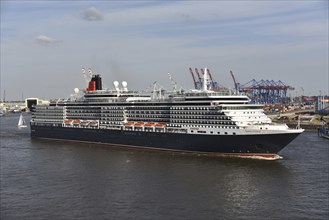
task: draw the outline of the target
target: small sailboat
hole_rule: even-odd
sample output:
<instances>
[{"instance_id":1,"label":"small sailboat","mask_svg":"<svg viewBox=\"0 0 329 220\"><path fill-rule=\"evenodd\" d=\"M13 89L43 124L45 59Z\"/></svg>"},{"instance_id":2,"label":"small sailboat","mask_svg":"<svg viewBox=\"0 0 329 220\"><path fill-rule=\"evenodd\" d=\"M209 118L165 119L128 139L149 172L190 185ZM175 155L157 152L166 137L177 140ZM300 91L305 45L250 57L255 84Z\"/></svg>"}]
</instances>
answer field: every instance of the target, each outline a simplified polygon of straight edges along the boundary
<instances>
[{"instance_id":1,"label":"small sailboat","mask_svg":"<svg viewBox=\"0 0 329 220\"><path fill-rule=\"evenodd\" d=\"M21 113L18 123L18 128L26 128L27 126L26 122L22 114Z\"/></svg>"}]
</instances>

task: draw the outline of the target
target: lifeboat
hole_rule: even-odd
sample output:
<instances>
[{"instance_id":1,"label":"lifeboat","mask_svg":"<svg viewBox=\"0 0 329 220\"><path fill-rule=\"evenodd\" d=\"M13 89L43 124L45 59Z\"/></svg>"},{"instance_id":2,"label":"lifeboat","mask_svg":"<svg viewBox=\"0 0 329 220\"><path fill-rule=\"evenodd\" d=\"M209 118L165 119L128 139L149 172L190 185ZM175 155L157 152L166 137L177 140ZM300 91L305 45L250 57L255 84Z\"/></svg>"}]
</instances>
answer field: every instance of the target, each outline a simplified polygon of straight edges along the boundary
<instances>
[{"instance_id":1,"label":"lifeboat","mask_svg":"<svg viewBox=\"0 0 329 220\"><path fill-rule=\"evenodd\" d=\"M65 124L70 125L72 124L72 120L66 119L65 122Z\"/></svg>"},{"instance_id":2,"label":"lifeboat","mask_svg":"<svg viewBox=\"0 0 329 220\"><path fill-rule=\"evenodd\" d=\"M144 122L137 122L133 125L136 127L143 127L144 126Z\"/></svg>"},{"instance_id":3,"label":"lifeboat","mask_svg":"<svg viewBox=\"0 0 329 220\"><path fill-rule=\"evenodd\" d=\"M80 120L73 120L73 124L75 125L79 125L80 124Z\"/></svg>"},{"instance_id":4,"label":"lifeboat","mask_svg":"<svg viewBox=\"0 0 329 220\"><path fill-rule=\"evenodd\" d=\"M146 122L145 127L154 127L155 125L155 123L147 123Z\"/></svg>"},{"instance_id":5,"label":"lifeboat","mask_svg":"<svg viewBox=\"0 0 329 220\"><path fill-rule=\"evenodd\" d=\"M82 121L79 123L83 126L87 126L89 123L89 121L85 120L83 121Z\"/></svg>"},{"instance_id":6,"label":"lifeboat","mask_svg":"<svg viewBox=\"0 0 329 220\"><path fill-rule=\"evenodd\" d=\"M157 123L155 126L159 128L163 128L167 125L165 124Z\"/></svg>"},{"instance_id":7,"label":"lifeboat","mask_svg":"<svg viewBox=\"0 0 329 220\"><path fill-rule=\"evenodd\" d=\"M136 123L134 122L127 122L123 124L126 126L132 126Z\"/></svg>"}]
</instances>

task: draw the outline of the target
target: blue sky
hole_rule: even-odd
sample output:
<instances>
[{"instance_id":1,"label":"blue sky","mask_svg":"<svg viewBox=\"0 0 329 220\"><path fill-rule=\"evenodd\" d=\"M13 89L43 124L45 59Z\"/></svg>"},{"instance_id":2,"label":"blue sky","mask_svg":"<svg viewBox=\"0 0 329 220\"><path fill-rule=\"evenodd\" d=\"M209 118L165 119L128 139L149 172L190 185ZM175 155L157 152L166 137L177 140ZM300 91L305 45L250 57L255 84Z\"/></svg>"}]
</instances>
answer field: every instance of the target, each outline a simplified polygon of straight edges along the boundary
<instances>
[{"instance_id":1,"label":"blue sky","mask_svg":"<svg viewBox=\"0 0 329 220\"><path fill-rule=\"evenodd\" d=\"M22 96L26 97L53 98L64 98L69 96L75 87L84 88L85 82L81 73L81 67L91 68L102 75L105 86L111 88L113 81L128 81L128 88L142 90L149 87L155 80L170 90L170 84L167 73L170 72L175 80L186 89L192 88L193 84L187 68L210 68L216 81L228 87L234 87L228 71L233 70L238 82L243 84L253 79L280 80L294 87L293 95L317 95L321 92L328 94L328 1L135 1L6 1L1 1L1 94L6 89L6 100L20 100Z\"/></svg>"}]
</instances>

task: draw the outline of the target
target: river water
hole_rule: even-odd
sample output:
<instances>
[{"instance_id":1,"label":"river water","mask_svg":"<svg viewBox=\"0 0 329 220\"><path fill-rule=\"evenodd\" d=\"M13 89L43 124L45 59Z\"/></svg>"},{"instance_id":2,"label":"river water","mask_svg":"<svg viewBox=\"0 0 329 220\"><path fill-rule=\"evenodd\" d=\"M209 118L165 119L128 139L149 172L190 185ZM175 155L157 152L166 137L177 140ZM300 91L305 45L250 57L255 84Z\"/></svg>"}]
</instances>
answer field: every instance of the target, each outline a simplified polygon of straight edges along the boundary
<instances>
[{"instance_id":1,"label":"river water","mask_svg":"<svg viewBox=\"0 0 329 220\"><path fill-rule=\"evenodd\" d=\"M329 141L317 136L317 132L305 132L279 153L283 160L271 161L245 159L200 157L188 155L113 148L97 145L33 139L30 138L29 128L18 130L17 125L19 114L9 114L0 118L0 129L1 146L0 150L1 186L0 202L1 220L12 219L147 219L158 220L195 219L329 219ZM30 115L24 113L26 119L29 120Z\"/></svg>"}]
</instances>

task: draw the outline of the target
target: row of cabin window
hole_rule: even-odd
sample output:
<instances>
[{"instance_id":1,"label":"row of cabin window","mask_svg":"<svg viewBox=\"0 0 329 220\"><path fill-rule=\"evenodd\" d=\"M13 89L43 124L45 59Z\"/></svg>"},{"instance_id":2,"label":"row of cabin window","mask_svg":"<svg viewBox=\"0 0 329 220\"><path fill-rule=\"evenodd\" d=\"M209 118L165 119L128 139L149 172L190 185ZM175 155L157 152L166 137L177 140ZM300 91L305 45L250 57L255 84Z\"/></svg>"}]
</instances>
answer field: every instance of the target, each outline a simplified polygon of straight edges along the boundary
<instances>
[{"instance_id":1,"label":"row of cabin window","mask_svg":"<svg viewBox=\"0 0 329 220\"><path fill-rule=\"evenodd\" d=\"M45 116L49 115L50 116L54 116L55 115L60 116L64 115L63 111L62 113L54 113L48 112L50 113L46 112L47 113L41 112L43 113L37 112L39 113L35 113L32 115L39 116Z\"/></svg>"},{"instance_id":2,"label":"row of cabin window","mask_svg":"<svg viewBox=\"0 0 329 220\"><path fill-rule=\"evenodd\" d=\"M199 133L206 133L206 131L196 131ZM225 135L229 134L227 133L229 132L224 132ZM209 132L212 134L215 132L211 131ZM236 133L234 132L231 134L236 135ZM194 133L193 129L191 132L192 133ZM220 132L217 132L217 134L220 134Z\"/></svg>"},{"instance_id":3,"label":"row of cabin window","mask_svg":"<svg viewBox=\"0 0 329 220\"><path fill-rule=\"evenodd\" d=\"M123 111L119 111L115 110L111 111L109 110L105 110L107 111L100 111L103 113L121 113L122 115Z\"/></svg>"},{"instance_id":4,"label":"row of cabin window","mask_svg":"<svg viewBox=\"0 0 329 220\"><path fill-rule=\"evenodd\" d=\"M183 111L179 112L175 111L170 113L173 114L184 114L199 115L224 115L224 113L222 113L215 111L211 111L207 112L203 111L196 112L198 111Z\"/></svg>"},{"instance_id":5,"label":"row of cabin window","mask_svg":"<svg viewBox=\"0 0 329 220\"><path fill-rule=\"evenodd\" d=\"M127 119L130 121L141 122L164 122L169 123L170 121L170 120L162 118L157 119L155 120L151 118L141 118L143 119L139 118L131 118Z\"/></svg>"},{"instance_id":6,"label":"row of cabin window","mask_svg":"<svg viewBox=\"0 0 329 220\"><path fill-rule=\"evenodd\" d=\"M64 115L58 115L60 116L52 115L40 115L36 116L33 117L37 118L64 118Z\"/></svg>"},{"instance_id":7,"label":"row of cabin window","mask_svg":"<svg viewBox=\"0 0 329 220\"><path fill-rule=\"evenodd\" d=\"M264 107L255 105L253 106L227 106L226 109L231 110L263 110L263 108Z\"/></svg>"},{"instance_id":8,"label":"row of cabin window","mask_svg":"<svg viewBox=\"0 0 329 220\"><path fill-rule=\"evenodd\" d=\"M235 125L235 123L234 122L230 122L214 121L199 121L183 120L171 120L172 123L187 123L192 124L190 123L197 124L215 124L230 125Z\"/></svg>"},{"instance_id":9,"label":"row of cabin window","mask_svg":"<svg viewBox=\"0 0 329 220\"><path fill-rule=\"evenodd\" d=\"M214 125L216 126L212 125L190 125L190 127L195 128L215 128L230 129L240 129L236 126L218 126Z\"/></svg>"},{"instance_id":10,"label":"row of cabin window","mask_svg":"<svg viewBox=\"0 0 329 220\"><path fill-rule=\"evenodd\" d=\"M47 106L45 107L41 106L36 108L41 108L39 107L49 110L49 109L54 110L63 110L63 107L53 107Z\"/></svg>"},{"instance_id":11,"label":"row of cabin window","mask_svg":"<svg viewBox=\"0 0 329 220\"><path fill-rule=\"evenodd\" d=\"M160 117L166 118L170 118L170 114L126 114L126 116L131 117L155 117L160 118L158 117L162 118Z\"/></svg>"},{"instance_id":12,"label":"row of cabin window","mask_svg":"<svg viewBox=\"0 0 329 220\"><path fill-rule=\"evenodd\" d=\"M66 110L67 113L101 113L101 111L97 110Z\"/></svg>"},{"instance_id":13,"label":"row of cabin window","mask_svg":"<svg viewBox=\"0 0 329 220\"><path fill-rule=\"evenodd\" d=\"M171 116L171 118L180 119L202 119L217 120L229 120L232 118L228 117L223 117L207 116L183 116L179 115L181 116Z\"/></svg>"},{"instance_id":14,"label":"row of cabin window","mask_svg":"<svg viewBox=\"0 0 329 220\"><path fill-rule=\"evenodd\" d=\"M117 125L121 125L121 121L119 122L120 121L116 122L111 121L113 122L103 121L102 120L101 124L108 124Z\"/></svg>"},{"instance_id":15,"label":"row of cabin window","mask_svg":"<svg viewBox=\"0 0 329 220\"><path fill-rule=\"evenodd\" d=\"M43 120L41 119L37 119L33 122L44 123L57 123L62 124L63 120L64 119L43 119Z\"/></svg>"},{"instance_id":16,"label":"row of cabin window","mask_svg":"<svg viewBox=\"0 0 329 220\"><path fill-rule=\"evenodd\" d=\"M100 117L100 115L67 115L66 118L73 119L88 119L90 118L95 119L99 119Z\"/></svg>"},{"instance_id":17,"label":"row of cabin window","mask_svg":"<svg viewBox=\"0 0 329 220\"><path fill-rule=\"evenodd\" d=\"M112 124L118 124L119 123L120 124L123 120L123 118L111 118L111 120L107 118L106 119L104 118L100 119L105 123L109 123L107 124L112 123L110 124L114 123ZM113 122L108 122L111 121Z\"/></svg>"},{"instance_id":18,"label":"row of cabin window","mask_svg":"<svg viewBox=\"0 0 329 220\"><path fill-rule=\"evenodd\" d=\"M133 107L127 107L124 109L129 110L170 110L170 107L166 107L162 106L161 108L161 106L157 107L152 107L154 106L150 107L141 107L135 106Z\"/></svg>"},{"instance_id":19,"label":"row of cabin window","mask_svg":"<svg viewBox=\"0 0 329 220\"><path fill-rule=\"evenodd\" d=\"M38 115L33 117L38 118L64 118L64 115L57 115L59 116L53 115Z\"/></svg>"},{"instance_id":20,"label":"row of cabin window","mask_svg":"<svg viewBox=\"0 0 329 220\"><path fill-rule=\"evenodd\" d=\"M254 112L243 112L243 114L256 114L257 113L258 114L263 112L256 111ZM235 115L237 112L234 112ZM240 113L239 111L238 113Z\"/></svg>"},{"instance_id":21,"label":"row of cabin window","mask_svg":"<svg viewBox=\"0 0 329 220\"><path fill-rule=\"evenodd\" d=\"M53 111L38 111L31 113L34 115L48 115L46 114L50 115L54 114L61 115L65 113L62 111L57 112Z\"/></svg>"},{"instance_id":22,"label":"row of cabin window","mask_svg":"<svg viewBox=\"0 0 329 220\"><path fill-rule=\"evenodd\" d=\"M68 110L76 110L80 109L85 110L101 110L101 107L86 106L76 106L72 107L68 106L65 108Z\"/></svg>"},{"instance_id":23,"label":"row of cabin window","mask_svg":"<svg viewBox=\"0 0 329 220\"><path fill-rule=\"evenodd\" d=\"M31 113L34 114L38 114L42 113L47 114L56 113L57 114L64 113L64 111L58 111L47 110L43 111L36 111Z\"/></svg>"},{"instance_id":24,"label":"row of cabin window","mask_svg":"<svg viewBox=\"0 0 329 220\"><path fill-rule=\"evenodd\" d=\"M66 116L101 116L101 114L99 113L66 113Z\"/></svg>"},{"instance_id":25,"label":"row of cabin window","mask_svg":"<svg viewBox=\"0 0 329 220\"><path fill-rule=\"evenodd\" d=\"M121 113L120 115L116 114L103 114L102 117L123 117L123 116Z\"/></svg>"},{"instance_id":26,"label":"row of cabin window","mask_svg":"<svg viewBox=\"0 0 329 220\"><path fill-rule=\"evenodd\" d=\"M105 109L110 110L121 110L125 108L123 107L102 107L102 109L107 110Z\"/></svg>"},{"instance_id":27,"label":"row of cabin window","mask_svg":"<svg viewBox=\"0 0 329 220\"><path fill-rule=\"evenodd\" d=\"M159 110L157 111L129 111L126 113L131 114L170 114L170 111L164 110L163 111Z\"/></svg>"},{"instance_id":28,"label":"row of cabin window","mask_svg":"<svg viewBox=\"0 0 329 220\"><path fill-rule=\"evenodd\" d=\"M170 109L175 110L216 110L216 108L202 107L173 107Z\"/></svg>"},{"instance_id":29,"label":"row of cabin window","mask_svg":"<svg viewBox=\"0 0 329 220\"><path fill-rule=\"evenodd\" d=\"M56 127L62 127L62 125L58 123L44 123L40 122L42 123L38 122L34 122L34 125L51 126Z\"/></svg>"}]
</instances>

